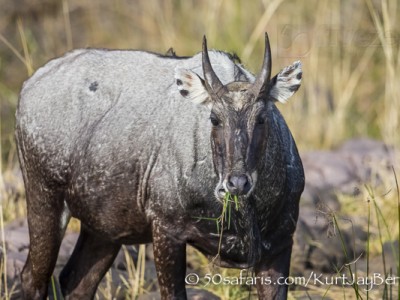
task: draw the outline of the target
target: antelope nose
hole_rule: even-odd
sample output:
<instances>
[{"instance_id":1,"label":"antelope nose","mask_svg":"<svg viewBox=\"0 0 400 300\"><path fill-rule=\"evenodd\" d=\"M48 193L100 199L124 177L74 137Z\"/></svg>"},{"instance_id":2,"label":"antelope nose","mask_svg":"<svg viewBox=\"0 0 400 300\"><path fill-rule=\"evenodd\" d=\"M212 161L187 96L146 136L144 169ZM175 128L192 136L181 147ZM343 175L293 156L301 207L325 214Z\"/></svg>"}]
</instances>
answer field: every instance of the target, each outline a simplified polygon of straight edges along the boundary
<instances>
[{"instance_id":1,"label":"antelope nose","mask_svg":"<svg viewBox=\"0 0 400 300\"><path fill-rule=\"evenodd\" d=\"M228 192L234 195L242 195L247 194L251 187L251 185L246 175L242 174L243 175L233 175L229 177L228 178L226 186L227 185Z\"/></svg>"}]
</instances>

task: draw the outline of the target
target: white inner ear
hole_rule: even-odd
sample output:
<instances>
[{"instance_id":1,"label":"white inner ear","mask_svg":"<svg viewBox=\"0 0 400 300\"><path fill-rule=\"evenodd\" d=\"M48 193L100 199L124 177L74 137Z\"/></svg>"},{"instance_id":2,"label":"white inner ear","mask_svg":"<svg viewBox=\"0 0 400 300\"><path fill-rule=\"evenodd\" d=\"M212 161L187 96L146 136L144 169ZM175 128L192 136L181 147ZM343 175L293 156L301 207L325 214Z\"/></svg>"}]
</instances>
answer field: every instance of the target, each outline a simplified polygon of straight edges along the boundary
<instances>
[{"instance_id":1,"label":"white inner ear","mask_svg":"<svg viewBox=\"0 0 400 300\"><path fill-rule=\"evenodd\" d=\"M189 100L196 104L207 104L209 97L208 93L203 84L199 76L195 73L188 69L177 68L175 71L175 82L177 86L180 93L184 98Z\"/></svg>"},{"instance_id":2,"label":"white inner ear","mask_svg":"<svg viewBox=\"0 0 400 300\"><path fill-rule=\"evenodd\" d=\"M302 77L302 65L300 61L295 61L291 66L286 67L277 74L276 81L274 77L275 82L270 91L270 96L278 101L282 103L286 103L291 96L297 91L300 86Z\"/></svg>"}]
</instances>

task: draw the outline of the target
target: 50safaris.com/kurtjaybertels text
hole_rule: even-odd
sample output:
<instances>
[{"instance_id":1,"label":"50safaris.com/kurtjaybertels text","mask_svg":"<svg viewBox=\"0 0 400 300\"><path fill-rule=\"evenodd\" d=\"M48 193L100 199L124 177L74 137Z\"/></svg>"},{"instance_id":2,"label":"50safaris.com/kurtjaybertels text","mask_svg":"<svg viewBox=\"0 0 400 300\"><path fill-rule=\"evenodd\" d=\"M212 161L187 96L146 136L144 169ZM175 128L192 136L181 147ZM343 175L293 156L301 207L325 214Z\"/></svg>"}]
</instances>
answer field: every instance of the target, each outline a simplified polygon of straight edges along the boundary
<instances>
[{"instance_id":1,"label":"50safaris.com/kurtjaybertels text","mask_svg":"<svg viewBox=\"0 0 400 300\"><path fill-rule=\"evenodd\" d=\"M248 285L250 286L259 284L266 285L295 285L307 287L311 285L322 286L326 285L327 286L333 285L340 286L349 286L358 285L366 291L369 291L376 287L383 285L394 286L399 284L400 277L396 276L384 276L379 273L374 273L369 276L357 276L354 274L351 276L344 274L333 276L328 276L311 272L308 277L302 276L292 277L294 276L274 278L268 277L251 276L248 270L244 269L240 271L239 276L224 276L218 273L213 274L209 273L201 275L194 273L187 274L185 280L186 284L191 285L201 285L205 287L209 285Z\"/></svg>"}]
</instances>

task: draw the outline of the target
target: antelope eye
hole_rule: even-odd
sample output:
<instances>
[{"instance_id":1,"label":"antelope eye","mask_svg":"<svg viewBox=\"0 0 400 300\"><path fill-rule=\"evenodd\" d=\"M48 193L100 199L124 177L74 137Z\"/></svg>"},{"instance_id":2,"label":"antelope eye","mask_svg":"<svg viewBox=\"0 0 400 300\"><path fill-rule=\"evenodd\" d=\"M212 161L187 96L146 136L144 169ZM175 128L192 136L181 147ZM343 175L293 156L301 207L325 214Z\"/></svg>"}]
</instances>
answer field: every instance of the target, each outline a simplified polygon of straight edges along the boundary
<instances>
[{"instance_id":1,"label":"antelope eye","mask_svg":"<svg viewBox=\"0 0 400 300\"><path fill-rule=\"evenodd\" d=\"M214 114L211 114L210 119L212 125L213 123L213 126L217 126L221 123L218 119Z\"/></svg>"},{"instance_id":2,"label":"antelope eye","mask_svg":"<svg viewBox=\"0 0 400 300\"><path fill-rule=\"evenodd\" d=\"M210 120L213 126L218 126L220 125L220 121L214 116L210 116Z\"/></svg>"}]
</instances>

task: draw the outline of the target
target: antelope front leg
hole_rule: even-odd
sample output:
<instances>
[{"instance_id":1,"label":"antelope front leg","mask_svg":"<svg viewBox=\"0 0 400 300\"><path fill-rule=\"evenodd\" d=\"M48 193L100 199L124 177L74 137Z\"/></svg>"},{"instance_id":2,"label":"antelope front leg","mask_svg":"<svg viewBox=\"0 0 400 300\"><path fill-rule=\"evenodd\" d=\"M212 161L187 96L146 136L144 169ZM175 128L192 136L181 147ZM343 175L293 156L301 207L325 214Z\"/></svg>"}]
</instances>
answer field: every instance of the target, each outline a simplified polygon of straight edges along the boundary
<instances>
[{"instance_id":1,"label":"antelope front leg","mask_svg":"<svg viewBox=\"0 0 400 300\"><path fill-rule=\"evenodd\" d=\"M153 226L153 242L154 256L161 296L162 300L181 299L187 299L186 295L185 284L186 262L186 242L178 240L176 237L165 231L165 227L159 226L156 222Z\"/></svg>"},{"instance_id":2,"label":"antelope front leg","mask_svg":"<svg viewBox=\"0 0 400 300\"><path fill-rule=\"evenodd\" d=\"M292 246L286 248L276 256L261 261L255 268L256 276L259 278L271 279L271 284L263 284L259 281L257 281L257 290L259 299L275 299L279 300L283 299L287 299L288 286L284 284L285 280L289 275L290 262Z\"/></svg>"}]
</instances>

